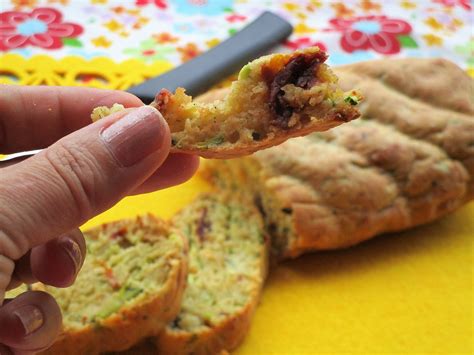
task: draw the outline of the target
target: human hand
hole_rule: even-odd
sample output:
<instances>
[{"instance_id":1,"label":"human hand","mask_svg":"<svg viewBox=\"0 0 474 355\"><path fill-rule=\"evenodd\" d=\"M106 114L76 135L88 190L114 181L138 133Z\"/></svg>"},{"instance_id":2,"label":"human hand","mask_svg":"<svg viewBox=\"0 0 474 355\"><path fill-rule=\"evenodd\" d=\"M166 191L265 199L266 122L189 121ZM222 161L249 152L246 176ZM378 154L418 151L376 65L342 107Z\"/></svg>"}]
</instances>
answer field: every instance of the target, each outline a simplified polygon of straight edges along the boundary
<instances>
[{"instance_id":1,"label":"human hand","mask_svg":"<svg viewBox=\"0 0 474 355\"><path fill-rule=\"evenodd\" d=\"M138 98L128 93L81 88L33 87L7 86L1 85L0 90L0 154L50 147L31 158L0 169L0 354L29 354L43 350L49 346L60 332L61 324L60 310L54 299L46 293L30 291L12 300L4 300L6 291L23 283L41 282L58 287L67 287L73 283L84 260L86 251L84 238L78 227L92 217L109 208L127 195L147 192L181 183L192 176L198 165L198 158L189 155L169 154L170 134L168 126L157 110L142 103ZM111 106L115 101L127 107L140 107L121 111L90 125L90 114L95 106Z\"/></svg>"}]
</instances>

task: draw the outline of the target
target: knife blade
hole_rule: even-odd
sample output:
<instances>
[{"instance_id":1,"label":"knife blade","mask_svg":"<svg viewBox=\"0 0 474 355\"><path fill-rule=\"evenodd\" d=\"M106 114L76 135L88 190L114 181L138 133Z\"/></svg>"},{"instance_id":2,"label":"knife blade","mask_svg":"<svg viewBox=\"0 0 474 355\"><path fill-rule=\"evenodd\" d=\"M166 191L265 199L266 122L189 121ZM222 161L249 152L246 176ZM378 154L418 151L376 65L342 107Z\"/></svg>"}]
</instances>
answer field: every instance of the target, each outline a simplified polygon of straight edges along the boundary
<instances>
[{"instance_id":1,"label":"knife blade","mask_svg":"<svg viewBox=\"0 0 474 355\"><path fill-rule=\"evenodd\" d=\"M251 60L263 54L289 36L293 30L291 24L276 14L266 11L248 25L228 39L206 52L183 64L178 67L159 76L148 80L136 86L131 87L127 91L139 97L144 103L149 104L158 92L163 88L173 92L179 87L185 88L188 95L195 96L205 91L223 79L234 73Z\"/></svg>"}]
</instances>

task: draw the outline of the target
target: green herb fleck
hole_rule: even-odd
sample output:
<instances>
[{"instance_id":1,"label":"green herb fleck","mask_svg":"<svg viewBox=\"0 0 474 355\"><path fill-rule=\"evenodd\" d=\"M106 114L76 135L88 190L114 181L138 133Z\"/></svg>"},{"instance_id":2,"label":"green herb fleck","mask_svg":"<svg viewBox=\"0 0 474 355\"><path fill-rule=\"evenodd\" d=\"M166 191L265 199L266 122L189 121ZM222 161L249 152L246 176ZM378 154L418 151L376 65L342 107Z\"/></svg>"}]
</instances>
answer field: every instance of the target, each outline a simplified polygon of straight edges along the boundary
<instances>
[{"instance_id":1,"label":"green herb fleck","mask_svg":"<svg viewBox=\"0 0 474 355\"><path fill-rule=\"evenodd\" d=\"M127 286L121 290L121 292L120 297L124 300L130 300L134 298L138 295L143 292L143 290L139 288L128 286Z\"/></svg>"},{"instance_id":2,"label":"green herb fleck","mask_svg":"<svg viewBox=\"0 0 474 355\"><path fill-rule=\"evenodd\" d=\"M202 149L206 149L209 148L213 146L217 146L223 143L224 141L224 137L220 135L219 135L208 140L208 141L197 143L197 147Z\"/></svg>"},{"instance_id":3,"label":"green herb fleck","mask_svg":"<svg viewBox=\"0 0 474 355\"><path fill-rule=\"evenodd\" d=\"M353 106L358 104L359 103L359 99L358 97L353 95L351 95L347 96L344 100L345 102L351 104L349 105L353 105Z\"/></svg>"},{"instance_id":4,"label":"green herb fleck","mask_svg":"<svg viewBox=\"0 0 474 355\"><path fill-rule=\"evenodd\" d=\"M113 298L113 299L108 301L102 309L102 310L97 313L96 318L100 319L104 319L108 317L112 314L119 310L123 303L123 301L117 298Z\"/></svg>"},{"instance_id":5,"label":"green herb fleck","mask_svg":"<svg viewBox=\"0 0 474 355\"><path fill-rule=\"evenodd\" d=\"M249 77L251 70L250 66L251 65L247 64L240 70L238 77L239 80L246 79Z\"/></svg>"},{"instance_id":6,"label":"green herb fleck","mask_svg":"<svg viewBox=\"0 0 474 355\"><path fill-rule=\"evenodd\" d=\"M102 309L102 310L97 313L96 318L100 319L104 319L117 312L122 306L125 301L128 301L134 298L139 294L143 292L143 290L139 288L129 286L125 286L119 291L119 295L109 300Z\"/></svg>"}]
</instances>

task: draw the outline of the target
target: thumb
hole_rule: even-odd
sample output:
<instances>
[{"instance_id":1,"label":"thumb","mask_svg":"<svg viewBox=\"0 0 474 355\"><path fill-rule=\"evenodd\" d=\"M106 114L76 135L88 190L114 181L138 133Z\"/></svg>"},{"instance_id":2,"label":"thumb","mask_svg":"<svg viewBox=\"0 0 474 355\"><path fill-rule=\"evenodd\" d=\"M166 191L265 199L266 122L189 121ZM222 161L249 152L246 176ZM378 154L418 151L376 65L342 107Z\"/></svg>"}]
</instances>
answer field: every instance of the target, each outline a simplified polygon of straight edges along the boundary
<instances>
[{"instance_id":1,"label":"thumb","mask_svg":"<svg viewBox=\"0 0 474 355\"><path fill-rule=\"evenodd\" d=\"M169 128L159 112L152 107L144 106L117 113L68 135L37 155L18 164L2 169L0 177L0 254L15 261L33 247L44 243L80 225L92 217L112 206L143 182L163 163L169 153L170 143Z\"/></svg>"}]
</instances>

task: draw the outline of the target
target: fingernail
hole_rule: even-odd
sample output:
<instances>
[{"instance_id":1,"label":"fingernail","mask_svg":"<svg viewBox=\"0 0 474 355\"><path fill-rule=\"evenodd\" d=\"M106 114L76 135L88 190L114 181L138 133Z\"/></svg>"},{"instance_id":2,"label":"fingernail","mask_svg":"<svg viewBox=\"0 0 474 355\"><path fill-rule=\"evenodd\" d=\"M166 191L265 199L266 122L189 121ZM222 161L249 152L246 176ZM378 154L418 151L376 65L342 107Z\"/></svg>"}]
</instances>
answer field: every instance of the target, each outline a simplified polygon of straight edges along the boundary
<instances>
[{"instance_id":1,"label":"fingernail","mask_svg":"<svg viewBox=\"0 0 474 355\"><path fill-rule=\"evenodd\" d=\"M148 106L142 106L142 107L132 110L129 113L106 128L101 133L101 137L119 163L124 166L131 166L139 162L152 153L160 149L163 145L166 124L158 111L152 107Z\"/></svg>"},{"instance_id":2,"label":"fingernail","mask_svg":"<svg viewBox=\"0 0 474 355\"><path fill-rule=\"evenodd\" d=\"M82 253L80 247L77 242L72 239L68 237L63 237L60 241L60 245L61 247L70 258L74 265L75 269L75 274L77 274L80 268L82 261Z\"/></svg>"},{"instance_id":3,"label":"fingernail","mask_svg":"<svg viewBox=\"0 0 474 355\"><path fill-rule=\"evenodd\" d=\"M40 328L43 324L44 320L43 314L40 309L34 306L30 305L25 305L13 311L13 315L19 319L23 326L25 331L25 336L30 334L34 332Z\"/></svg>"}]
</instances>

